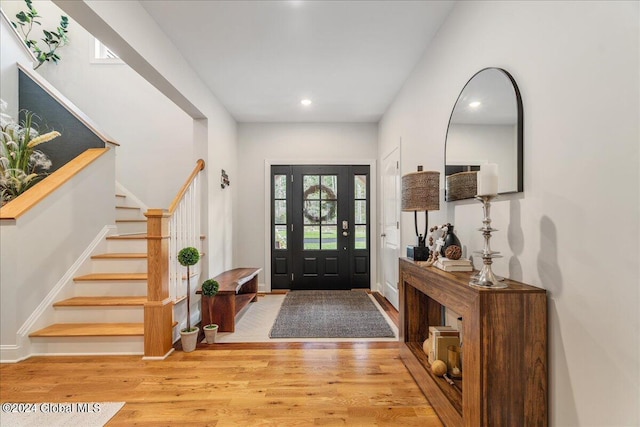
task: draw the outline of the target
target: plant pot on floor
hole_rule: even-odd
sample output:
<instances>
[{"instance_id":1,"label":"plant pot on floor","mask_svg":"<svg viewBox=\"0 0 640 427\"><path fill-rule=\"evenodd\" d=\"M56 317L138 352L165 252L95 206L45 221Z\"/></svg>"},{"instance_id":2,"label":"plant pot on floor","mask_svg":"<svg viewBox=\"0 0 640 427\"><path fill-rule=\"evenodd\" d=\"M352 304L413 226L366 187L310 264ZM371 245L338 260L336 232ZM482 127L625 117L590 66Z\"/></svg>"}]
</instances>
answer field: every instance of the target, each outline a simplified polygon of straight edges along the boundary
<instances>
[{"instance_id":1,"label":"plant pot on floor","mask_svg":"<svg viewBox=\"0 0 640 427\"><path fill-rule=\"evenodd\" d=\"M204 326L204 328L203 328L207 344L213 344L216 342L216 338L218 329L218 325L216 324L211 324Z\"/></svg>"},{"instance_id":2,"label":"plant pot on floor","mask_svg":"<svg viewBox=\"0 0 640 427\"><path fill-rule=\"evenodd\" d=\"M195 350L197 344L199 328L194 327L190 333L185 329L180 331L182 347L184 352L191 352Z\"/></svg>"}]
</instances>

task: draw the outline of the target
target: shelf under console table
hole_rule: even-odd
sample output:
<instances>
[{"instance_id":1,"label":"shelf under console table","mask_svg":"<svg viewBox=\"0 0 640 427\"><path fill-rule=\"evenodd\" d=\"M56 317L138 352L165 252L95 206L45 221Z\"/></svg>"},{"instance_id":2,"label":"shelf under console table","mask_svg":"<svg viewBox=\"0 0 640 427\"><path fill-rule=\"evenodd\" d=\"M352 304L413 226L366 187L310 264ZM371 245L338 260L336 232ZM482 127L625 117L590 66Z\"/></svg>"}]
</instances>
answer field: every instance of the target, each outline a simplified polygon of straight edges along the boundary
<instances>
[{"instance_id":1,"label":"shelf under console table","mask_svg":"<svg viewBox=\"0 0 640 427\"><path fill-rule=\"evenodd\" d=\"M508 287L504 289L482 289L468 285L472 273L464 272L448 273L433 267L422 266L407 258L400 258L399 265L400 319L400 355L406 366L442 421L447 426L548 426L547 349L547 303L546 290L510 280L504 280ZM429 327L442 325L442 307L448 307L462 317L462 379L453 386L431 372L430 365L422 346L428 335Z\"/></svg>"}]
</instances>

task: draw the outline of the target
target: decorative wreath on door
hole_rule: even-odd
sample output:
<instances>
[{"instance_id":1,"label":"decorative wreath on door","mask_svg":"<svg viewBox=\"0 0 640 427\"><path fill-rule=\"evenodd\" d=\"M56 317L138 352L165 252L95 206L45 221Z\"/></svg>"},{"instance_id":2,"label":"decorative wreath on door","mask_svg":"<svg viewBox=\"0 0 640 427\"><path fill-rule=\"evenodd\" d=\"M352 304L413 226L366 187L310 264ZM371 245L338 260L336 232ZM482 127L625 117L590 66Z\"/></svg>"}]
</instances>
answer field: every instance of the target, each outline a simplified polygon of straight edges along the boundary
<instances>
[{"instance_id":1,"label":"decorative wreath on door","mask_svg":"<svg viewBox=\"0 0 640 427\"><path fill-rule=\"evenodd\" d=\"M303 214L305 218L312 222L323 222L330 218L334 217L336 210L336 203L330 203L332 204L327 204L328 208L325 214L323 216L321 212L312 212L307 209L306 204L303 210ZM303 200L307 201L307 198L311 195L315 193L323 191L326 195L326 199L336 201L336 196L332 189L324 185L311 185L303 194Z\"/></svg>"}]
</instances>

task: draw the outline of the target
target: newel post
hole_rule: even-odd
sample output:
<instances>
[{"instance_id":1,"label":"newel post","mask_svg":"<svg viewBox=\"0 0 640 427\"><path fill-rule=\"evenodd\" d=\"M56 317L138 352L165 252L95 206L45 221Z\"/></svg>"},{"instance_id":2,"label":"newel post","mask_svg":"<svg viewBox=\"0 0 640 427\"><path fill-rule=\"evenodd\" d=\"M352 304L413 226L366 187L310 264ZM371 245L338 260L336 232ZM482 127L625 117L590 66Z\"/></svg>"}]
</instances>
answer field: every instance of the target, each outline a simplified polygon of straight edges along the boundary
<instances>
[{"instance_id":1,"label":"newel post","mask_svg":"<svg viewBox=\"0 0 640 427\"><path fill-rule=\"evenodd\" d=\"M147 292L147 300L144 306L144 358L164 358L173 351L172 342L173 305L169 295L169 220L170 214L164 209L150 209L144 214L147 218L148 279Z\"/></svg>"}]
</instances>

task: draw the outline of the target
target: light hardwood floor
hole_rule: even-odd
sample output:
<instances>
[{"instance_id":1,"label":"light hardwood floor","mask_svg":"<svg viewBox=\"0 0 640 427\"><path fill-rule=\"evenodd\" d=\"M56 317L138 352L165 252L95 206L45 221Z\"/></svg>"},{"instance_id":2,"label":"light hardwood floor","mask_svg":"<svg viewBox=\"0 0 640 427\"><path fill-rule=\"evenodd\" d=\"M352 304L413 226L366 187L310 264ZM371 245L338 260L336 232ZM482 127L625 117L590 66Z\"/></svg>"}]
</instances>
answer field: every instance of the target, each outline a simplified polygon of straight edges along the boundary
<instances>
[{"instance_id":1,"label":"light hardwood floor","mask_svg":"<svg viewBox=\"0 0 640 427\"><path fill-rule=\"evenodd\" d=\"M263 343L198 345L197 350L191 353L177 351L164 361L143 361L139 356L79 357L34 357L20 363L0 365L0 402L127 402L107 426L134 425L160 426L167 425L220 426L380 426L441 426L439 419L399 358L398 342L372 342L342 343Z\"/></svg>"}]
</instances>

